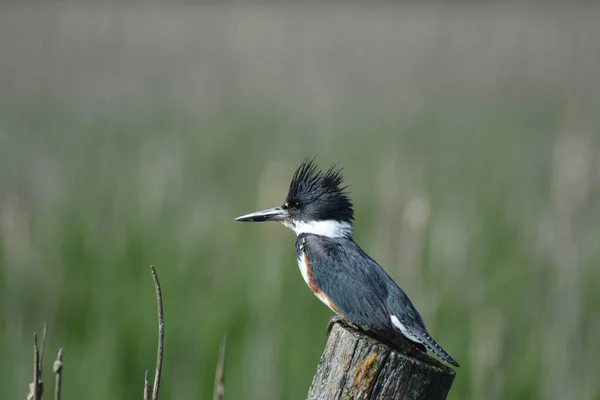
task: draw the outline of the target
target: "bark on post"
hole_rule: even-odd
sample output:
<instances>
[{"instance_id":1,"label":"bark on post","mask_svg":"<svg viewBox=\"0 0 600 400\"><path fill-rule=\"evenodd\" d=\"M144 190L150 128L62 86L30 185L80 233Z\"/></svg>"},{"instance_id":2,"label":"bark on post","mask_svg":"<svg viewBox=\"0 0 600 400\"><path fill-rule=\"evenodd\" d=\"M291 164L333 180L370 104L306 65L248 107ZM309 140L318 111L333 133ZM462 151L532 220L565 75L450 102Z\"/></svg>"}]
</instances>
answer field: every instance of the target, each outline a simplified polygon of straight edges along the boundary
<instances>
[{"instance_id":1,"label":"bark on post","mask_svg":"<svg viewBox=\"0 0 600 400\"><path fill-rule=\"evenodd\" d=\"M336 323L332 329L308 394L308 400L351 399L387 400L395 399L428 400L440 400L446 398L455 377L455 370L426 355L413 356L394 350L362 333Z\"/></svg>"}]
</instances>

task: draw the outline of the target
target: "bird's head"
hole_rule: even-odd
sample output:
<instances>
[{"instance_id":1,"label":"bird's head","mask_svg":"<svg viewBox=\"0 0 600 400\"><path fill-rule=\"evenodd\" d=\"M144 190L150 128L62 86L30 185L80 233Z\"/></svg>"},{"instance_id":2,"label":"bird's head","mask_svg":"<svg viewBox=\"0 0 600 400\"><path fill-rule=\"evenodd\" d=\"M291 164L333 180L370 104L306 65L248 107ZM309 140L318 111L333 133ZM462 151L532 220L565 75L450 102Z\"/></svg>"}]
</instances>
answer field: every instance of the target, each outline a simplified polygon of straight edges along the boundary
<instances>
[{"instance_id":1,"label":"bird's head","mask_svg":"<svg viewBox=\"0 0 600 400\"><path fill-rule=\"evenodd\" d=\"M353 230L353 205L343 185L343 177L340 170L333 167L324 172L316 166L313 159L305 159L300 165L293 176L286 199L281 206L248 214L237 218L236 221L258 222L269 221L276 221L295 231L297 235L304 233L309 233L332 237L351 237Z\"/></svg>"}]
</instances>

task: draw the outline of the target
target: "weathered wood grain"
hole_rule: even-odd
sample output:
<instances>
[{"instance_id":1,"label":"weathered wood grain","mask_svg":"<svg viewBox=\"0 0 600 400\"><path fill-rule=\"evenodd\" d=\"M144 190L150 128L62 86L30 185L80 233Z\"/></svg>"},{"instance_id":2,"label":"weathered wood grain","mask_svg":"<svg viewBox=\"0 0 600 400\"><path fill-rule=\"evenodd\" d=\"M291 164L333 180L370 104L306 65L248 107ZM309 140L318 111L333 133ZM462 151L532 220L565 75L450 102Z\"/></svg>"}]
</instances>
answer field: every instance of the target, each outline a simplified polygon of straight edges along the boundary
<instances>
[{"instance_id":1,"label":"weathered wood grain","mask_svg":"<svg viewBox=\"0 0 600 400\"><path fill-rule=\"evenodd\" d=\"M336 323L330 334L307 397L311 400L350 399L389 400L395 399L430 400L438 400L445 399L452 385L456 372L451 368L424 354L411 355L392 349L364 334Z\"/></svg>"}]
</instances>

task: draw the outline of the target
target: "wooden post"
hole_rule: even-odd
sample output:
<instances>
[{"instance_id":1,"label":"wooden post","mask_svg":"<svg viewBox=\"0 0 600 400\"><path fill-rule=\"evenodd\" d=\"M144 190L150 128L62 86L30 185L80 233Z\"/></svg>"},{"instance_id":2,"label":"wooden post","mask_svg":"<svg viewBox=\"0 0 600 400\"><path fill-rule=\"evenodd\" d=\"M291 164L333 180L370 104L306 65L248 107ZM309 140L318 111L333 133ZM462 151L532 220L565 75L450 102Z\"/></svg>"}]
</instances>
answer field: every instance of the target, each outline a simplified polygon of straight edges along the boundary
<instances>
[{"instance_id":1,"label":"wooden post","mask_svg":"<svg viewBox=\"0 0 600 400\"><path fill-rule=\"evenodd\" d=\"M380 343L365 334L336 323L332 329L308 394L308 400L350 399L391 400L409 399L414 400L441 400L446 398L455 377L455 370L426 355L411 356Z\"/></svg>"}]
</instances>

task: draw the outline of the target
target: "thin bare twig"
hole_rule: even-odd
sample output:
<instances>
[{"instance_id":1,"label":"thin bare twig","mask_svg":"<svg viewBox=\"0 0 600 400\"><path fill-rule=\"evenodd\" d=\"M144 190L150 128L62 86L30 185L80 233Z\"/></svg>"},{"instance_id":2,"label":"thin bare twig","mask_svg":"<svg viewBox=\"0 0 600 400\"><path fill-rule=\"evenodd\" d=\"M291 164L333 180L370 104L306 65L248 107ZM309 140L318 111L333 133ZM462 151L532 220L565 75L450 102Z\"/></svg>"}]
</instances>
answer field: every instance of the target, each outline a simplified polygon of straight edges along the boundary
<instances>
[{"instance_id":1,"label":"thin bare twig","mask_svg":"<svg viewBox=\"0 0 600 400\"><path fill-rule=\"evenodd\" d=\"M34 360L33 363L33 382L29 386L29 392L26 400L40 400L43 391L41 377L40 358L40 354L37 343L37 332L34 332L33 339Z\"/></svg>"},{"instance_id":2,"label":"thin bare twig","mask_svg":"<svg viewBox=\"0 0 600 400\"><path fill-rule=\"evenodd\" d=\"M213 394L213 400L222 400L224 396L224 389L225 367L225 360L226 346L227 334L225 334L221 342L219 353L219 357L215 375L214 389Z\"/></svg>"},{"instance_id":3,"label":"thin bare twig","mask_svg":"<svg viewBox=\"0 0 600 400\"><path fill-rule=\"evenodd\" d=\"M159 330L158 341L158 349L156 369L152 393L152 400L157 400L159 389L162 369L164 338L164 319L163 312L162 293L157 273L153 266L151 266L151 270L156 290L158 318Z\"/></svg>"},{"instance_id":4,"label":"thin bare twig","mask_svg":"<svg viewBox=\"0 0 600 400\"><path fill-rule=\"evenodd\" d=\"M145 372L145 376L144 395L144 400L150 400L151 398L150 387L148 377L148 370L146 370Z\"/></svg>"},{"instance_id":5,"label":"thin bare twig","mask_svg":"<svg viewBox=\"0 0 600 400\"><path fill-rule=\"evenodd\" d=\"M63 350L61 347L58 352L57 357L53 365L53 371L55 374L55 381L54 400L60 400L61 394L62 377L63 363Z\"/></svg>"},{"instance_id":6,"label":"thin bare twig","mask_svg":"<svg viewBox=\"0 0 600 400\"><path fill-rule=\"evenodd\" d=\"M47 334L47 325L45 322L43 330L42 344L39 363L40 375L41 377L43 370L43 359L45 351L46 340Z\"/></svg>"},{"instance_id":7,"label":"thin bare twig","mask_svg":"<svg viewBox=\"0 0 600 400\"><path fill-rule=\"evenodd\" d=\"M39 400L41 396L39 392L38 385L40 380L39 357L39 352L37 342L37 331L34 334L34 364L33 369L34 367L33 376L33 400Z\"/></svg>"}]
</instances>

